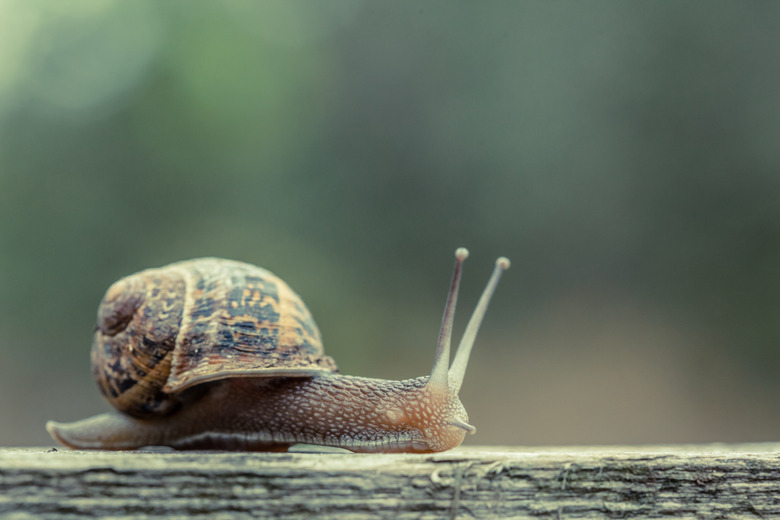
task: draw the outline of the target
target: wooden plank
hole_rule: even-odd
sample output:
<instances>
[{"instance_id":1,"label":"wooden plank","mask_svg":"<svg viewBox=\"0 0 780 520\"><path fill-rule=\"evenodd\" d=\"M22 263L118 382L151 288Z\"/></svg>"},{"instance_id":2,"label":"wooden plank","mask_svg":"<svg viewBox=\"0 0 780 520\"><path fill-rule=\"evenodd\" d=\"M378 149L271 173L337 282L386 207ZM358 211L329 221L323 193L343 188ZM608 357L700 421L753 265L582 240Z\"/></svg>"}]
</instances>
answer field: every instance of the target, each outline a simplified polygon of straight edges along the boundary
<instances>
[{"instance_id":1,"label":"wooden plank","mask_svg":"<svg viewBox=\"0 0 780 520\"><path fill-rule=\"evenodd\" d=\"M530 518L780 518L780 444L657 447L466 448L430 455L184 452L162 451L112 452L0 448L0 517L5 518L175 518L328 518L351 519Z\"/></svg>"}]
</instances>

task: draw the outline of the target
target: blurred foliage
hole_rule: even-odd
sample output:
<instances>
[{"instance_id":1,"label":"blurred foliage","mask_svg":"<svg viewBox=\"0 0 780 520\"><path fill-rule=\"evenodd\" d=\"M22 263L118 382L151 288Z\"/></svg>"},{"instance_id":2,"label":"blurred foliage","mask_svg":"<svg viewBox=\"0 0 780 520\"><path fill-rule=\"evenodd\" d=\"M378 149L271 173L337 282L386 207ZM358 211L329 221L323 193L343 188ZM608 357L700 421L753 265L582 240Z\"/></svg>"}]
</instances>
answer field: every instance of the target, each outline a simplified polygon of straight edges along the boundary
<instances>
[{"instance_id":1,"label":"blurred foliage","mask_svg":"<svg viewBox=\"0 0 780 520\"><path fill-rule=\"evenodd\" d=\"M631 399L681 385L666 398L692 404L702 421L677 430L672 425L620 430L603 441L747 439L780 433L777 369L780 359L780 68L774 65L780 46L780 4L761 2L504 2L222 1L0 0L0 417L0 443L48 443L42 424L45 418L72 419L103 407L89 378L88 349L96 305L112 280L141 269L195 256L217 255L261 264L285 278L304 298L319 321L328 349L346 373L401 378L428 371L455 246L471 248L460 312L467 312L499 253L514 259L474 352L480 367L467 377L464 393L495 381L495 362L512 377L511 368L532 360L559 367L580 356L603 360L610 374L642 371L644 356L667 352L643 388L589 390L587 379L573 392L599 396L601 407L632 407ZM530 425L527 436L501 426L500 410L483 397L474 397L493 419L481 442L599 442L597 423L593 434L548 436L544 424ZM540 388L516 386L519 416L534 417L532 406L567 409ZM744 416L728 416L749 408L766 421L751 428ZM704 413L712 397L724 405Z\"/></svg>"}]
</instances>

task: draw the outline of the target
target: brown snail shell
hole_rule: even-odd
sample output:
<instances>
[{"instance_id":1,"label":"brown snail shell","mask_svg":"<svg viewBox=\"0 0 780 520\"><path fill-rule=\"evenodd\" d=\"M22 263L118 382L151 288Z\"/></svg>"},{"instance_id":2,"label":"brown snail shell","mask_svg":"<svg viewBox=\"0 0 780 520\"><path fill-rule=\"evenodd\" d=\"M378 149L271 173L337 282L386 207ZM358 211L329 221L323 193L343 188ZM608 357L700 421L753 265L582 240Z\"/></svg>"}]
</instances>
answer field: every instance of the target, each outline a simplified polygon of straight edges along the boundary
<instances>
[{"instance_id":1,"label":"brown snail shell","mask_svg":"<svg viewBox=\"0 0 780 520\"><path fill-rule=\"evenodd\" d=\"M310 312L298 295L282 280L269 271L246 263L214 258L202 258L175 263L164 267L142 271L115 282L107 291L99 308L91 355L93 372L102 393L118 410L139 418L160 417L175 411L187 397L187 390L206 382L238 377L308 376L337 371L335 361L324 354L320 332Z\"/></svg>"}]
</instances>

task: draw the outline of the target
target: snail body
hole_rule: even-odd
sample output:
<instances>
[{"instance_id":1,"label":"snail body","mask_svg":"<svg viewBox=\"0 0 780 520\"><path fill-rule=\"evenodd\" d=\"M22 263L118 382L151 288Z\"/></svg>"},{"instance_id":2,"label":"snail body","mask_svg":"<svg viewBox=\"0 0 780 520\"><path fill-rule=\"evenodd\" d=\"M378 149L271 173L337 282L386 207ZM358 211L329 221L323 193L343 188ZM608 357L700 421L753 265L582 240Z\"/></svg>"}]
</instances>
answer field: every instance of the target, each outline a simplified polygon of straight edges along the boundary
<instances>
[{"instance_id":1,"label":"snail body","mask_svg":"<svg viewBox=\"0 0 780 520\"><path fill-rule=\"evenodd\" d=\"M413 379L392 381L337 374L336 362L324 353L320 333L307 307L286 283L265 269L239 262L214 258L196 259L142 271L113 283L99 307L91 355L93 373L101 393L117 410L72 423L46 423L51 436L68 447L87 449L133 449L156 444L181 449L210 449L284 451L293 444L302 443L339 447L356 452L437 452L458 446L467 434L475 431L458 396L473 341L501 273L510 265L506 258L500 258L465 333L451 367L449 363L450 340L462 264L469 253L461 247L456 253L456 263L431 374Z\"/></svg>"}]
</instances>

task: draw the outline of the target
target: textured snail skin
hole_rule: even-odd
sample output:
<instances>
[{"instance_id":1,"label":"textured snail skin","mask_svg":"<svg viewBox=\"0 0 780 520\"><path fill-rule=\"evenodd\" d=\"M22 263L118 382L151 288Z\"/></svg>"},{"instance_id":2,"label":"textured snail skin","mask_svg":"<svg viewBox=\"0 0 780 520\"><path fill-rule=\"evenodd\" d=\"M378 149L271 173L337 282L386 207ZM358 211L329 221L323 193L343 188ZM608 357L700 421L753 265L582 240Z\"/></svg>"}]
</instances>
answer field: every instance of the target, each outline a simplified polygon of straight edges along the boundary
<instances>
[{"instance_id":1,"label":"textured snail skin","mask_svg":"<svg viewBox=\"0 0 780 520\"><path fill-rule=\"evenodd\" d=\"M179 449L219 449L273 451L285 451L291 444L302 443L339 447L355 452L439 452L461 445L466 433L461 427L451 425L452 421L467 422L467 415L457 396L450 392L438 392L427 386L428 376L400 381L393 381L347 376L320 376L307 378L229 379L212 384L205 395L170 416L152 419L137 419L116 411L69 424L48 423L47 428L53 437L69 447L92 449L132 449L153 445L164 445Z\"/></svg>"}]
</instances>

